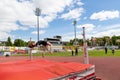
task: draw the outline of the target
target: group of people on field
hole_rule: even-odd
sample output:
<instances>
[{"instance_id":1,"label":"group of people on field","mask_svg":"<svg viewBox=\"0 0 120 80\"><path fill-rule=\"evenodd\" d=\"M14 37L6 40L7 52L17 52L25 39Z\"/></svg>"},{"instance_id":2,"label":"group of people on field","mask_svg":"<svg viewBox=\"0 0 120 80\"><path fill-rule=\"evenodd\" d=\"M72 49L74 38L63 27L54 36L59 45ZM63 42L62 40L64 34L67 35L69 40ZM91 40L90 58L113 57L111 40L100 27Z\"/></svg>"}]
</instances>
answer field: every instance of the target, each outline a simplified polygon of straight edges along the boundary
<instances>
[{"instance_id":1,"label":"group of people on field","mask_svg":"<svg viewBox=\"0 0 120 80\"><path fill-rule=\"evenodd\" d=\"M115 46L112 46L111 49L113 56L115 52ZM106 55L108 51L108 47L106 45L105 47L105 53Z\"/></svg>"}]
</instances>

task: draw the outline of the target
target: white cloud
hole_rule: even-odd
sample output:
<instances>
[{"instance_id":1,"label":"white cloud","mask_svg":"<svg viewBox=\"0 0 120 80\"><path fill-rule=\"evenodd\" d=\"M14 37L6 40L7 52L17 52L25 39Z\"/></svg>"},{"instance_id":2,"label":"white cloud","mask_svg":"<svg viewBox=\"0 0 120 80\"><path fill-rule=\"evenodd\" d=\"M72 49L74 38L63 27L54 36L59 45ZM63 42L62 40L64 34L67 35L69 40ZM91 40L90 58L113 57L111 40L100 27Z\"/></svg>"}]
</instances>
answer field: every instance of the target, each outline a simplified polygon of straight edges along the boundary
<instances>
[{"instance_id":1,"label":"white cloud","mask_svg":"<svg viewBox=\"0 0 120 80\"><path fill-rule=\"evenodd\" d=\"M73 1L68 8L69 9L64 11L67 13L62 14L60 18L62 18L66 20L68 20L75 19L79 21L81 16L84 11L84 10L81 6L85 4L80 1L82 0L73 0ZM77 6L79 7L76 7Z\"/></svg>"},{"instance_id":2,"label":"white cloud","mask_svg":"<svg viewBox=\"0 0 120 80\"><path fill-rule=\"evenodd\" d=\"M120 28L120 24L115 24L113 25L105 26L104 29L107 30L113 30L111 29L115 30L113 29L119 29Z\"/></svg>"},{"instance_id":3,"label":"white cloud","mask_svg":"<svg viewBox=\"0 0 120 80\"><path fill-rule=\"evenodd\" d=\"M44 30L40 30L39 32L39 34L44 34L46 32ZM38 33L37 31L34 31L30 34L34 34L37 35Z\"/></svg>"},{"instance_id":4,"label":"white cloud","mask_svg":"<svg viewBox=\"0 0 120 80\"><path fill-rule=\"evenodd\" d=\"M86 17L82 18L85 20L88 18Z\"/></svg>"},{"instance_id":5,"label":"white cloud","mask_svg":"<svg viewBox=\"0 0 120 80\"><path fill-rule=\"evenodd\" d=\"M62 12L66 6L69 6L72 2L74 0L55 0L57 1L53 0L33 0L35 8L36 7L38 7L42 9L42 13L45 14L49 15L47 14L52 14L55 13L53 14L60 12Z\"/></svg>"},{"instance_id":6,"label":"white cloud","mask_svg":"<svg viewBox=\"0 0 120 80\"><path fill-rule=\"evenodd\" d=\"M72 39L74 39L74 33L72 32L67 33L62 35L62 40L64 41L68 41Z\"/></svg>"},{"instance_id":7,"label":"white cloud","mask_svg":"<svg viewBox=\"0 0 120 80\"><path fill-rule=\"evenodd\" d=\"M28 28L26 27L19 27L20 30L28 30Z\"/></svg>"},{"instance_id":8,"label":"white cloud","mask_svg":"<svg viewBox=\"0 0 120 80\"><path fill-rule=\"evenodd\" d=\"M10 32L13 31L19 30L20 29L24 29L22 28L18 25L16 23L17 20L28 20L29 16L28 18L28 14L32 15L29 13L32 12L30 8L31 8L30 5L31 7L30 3L27 2L23 3L18 3L17 0L10 0L12 1L6 0L1 0L0 3L0 11L1 9L0 16L0 20L1 18L0 23L0 27L1 25L0 30L1 34L5 37L4 38L1 36L0 35L0 39L4 39L8 37L9 35L10 37Z\"/></svg>"},{"instance_id":9,"label":"white cloud","mask_svg":"<svg viewBox=\"0 0 120 80\"><path fill-rule=\"evenodd\" d=\"M90 19L95 20L100 20L101 21L110 19L119 18L120 16L120 12L116 10L114 11L103 11L105 10L98 12L97 13L93 13L90 18Z\"/></svg>"},{"instance_id":10,"label":"white cloud","mask_svg":"<svg viewBox=\"0 0 120 80\"><path fill-rule=\"evenodd\" d=\"M104 33L105 33L105 34L101 34L104 35L106 34L107 35L111 36L116 35L120 35L119 31L120 33L120 24L115 24L113 25L101 26L103 27L99 26L101 27L101 32Z\"/></svg>"},{"instance_id":11,"label":"white cloud","mask_svg":"<svg viewBox=\"0 0 120 80\"><path fill-rule=\"evenodd\" d=\"M62 15L61 18L64 18L66 20L75 19L79 19L82 14L84 11L84 9L82 8L77 8L75 9L69 11L69 12Z\"/></svg>"},{"instance_id":12,"label":"white cloud","mask_svg":"<svg viewBox=\"0 0 120 80\"><path fill-rule=\"evenodd\" d=\"M120 24L113 24L115 25L110 25L104 26L100 25L102 26L98 25L100 26L94 28L92 31L86 32L88 34L85 34L89 36L87 37L93 37L91 36L96 37L110 36L110 37L114 35L118 35L116 36L120 35L119 31L120 33Z\"/></svg>"},{"instance_id":13,"label":"white cloud","mask_svg":"<svg viewBox=\"0 0 120 80\"><path fill-rule=\"evenodd\" d=\"M110 36L110 37L114 35L118 36L119 35L120 35L119 31L120 33L120 29L113 29L115 30L110 30L99 32L95 33L93 36L97 37Z\"/></svg>"},{"instance_id":14,"label":"white cloud","mask_svg":"<svg viewBox=\"0 0 120 80\"><path fill-rule=\"evenodd\" d=\"M2 31L0 31L0 40L4 40L5 39L9 37L7 36L11 36L7 33Z\"/></svg>"},{"instance_id":15,"label":"white cloud","mask_svg":"<svg viewBox=\"0 0 120 80\"><path fill-rule=\"evenodd\" d=\"M78 0L77 5L81 6L82 5L84 4Z\"/></svg>"},{"instance_id":16,"label":"white cloud","mask_svg":"<svg viewBox=\"0 0 120 80\"><path fill-rule=\"evenodd\" d=\"M62 13L64 11L65 7L70 5L73 1L74 0L31 0L33 1L25 0L19 0L21 2L18 2L18 0L4 0L0 0L0 11L1 9L0 14L0 26L1 24L0 30L1 34L8 37L11 34L8 34L12 31L15 31L20 29L22 30L26 30L30 28L30 27L32 28L36 28L36 19L35 12L34 12L36 7L38 7L42 10L41 15L43 16L40 16L40 28L44 28L48 26L48 24L54 20L55 19L56 19L58 13ZM25 26L21 26L17 24L16 25L16 21L18 21L19 20L21 24L26 25L28 26L23 27ZM3 39L2 35L1 37L0 35L0 39Z\"/></svg>"},{"instance_id":17,"label":"white cloud","mask_svg":"<svg viewBox=\"0 0 120 80\"><path fill-rule=\"evenodd\" d=\"M106 25L107 26L99 25L97 26L93 24L85 24L77 26L78 28L82 28L78 31L80 32L75 32L78 34L76 35L78 39L82 39L83 38L82 33L83 32L82 30L83 25L85 27L85 33L86 39L91 39L91 37L97 37L110 36L110 37L114 35L119 36L120 34L120 24ZM69 41L70 39L74 39L74 34L72 31L71 33L67 33L63 35L62 35L64 39L63 41Z\"/></svg>"},{"instance_id":18,"label":"white cloud","mask_svg":"<svg viewBox=\"0 0 120 80\"><path fill-rule=\"evenodd\" d=\"M89 31L93 30L95 27L95 25L91 24L84 24L82 25L78 25L77 28L80 28L85 27L86 30Z\"/></svg>"},{"instance_id":19,"label":"white cloud","mask_svg":"<svg viewBox=\"0 0 120 80\"><path fill-rule=\"evenodd\" d=\"M8 32L16 30L18 30L18 26L13 23L7 23L3 22L0 24L1 28L0 26L0 31Z\"/></svg>"}]
</instances>

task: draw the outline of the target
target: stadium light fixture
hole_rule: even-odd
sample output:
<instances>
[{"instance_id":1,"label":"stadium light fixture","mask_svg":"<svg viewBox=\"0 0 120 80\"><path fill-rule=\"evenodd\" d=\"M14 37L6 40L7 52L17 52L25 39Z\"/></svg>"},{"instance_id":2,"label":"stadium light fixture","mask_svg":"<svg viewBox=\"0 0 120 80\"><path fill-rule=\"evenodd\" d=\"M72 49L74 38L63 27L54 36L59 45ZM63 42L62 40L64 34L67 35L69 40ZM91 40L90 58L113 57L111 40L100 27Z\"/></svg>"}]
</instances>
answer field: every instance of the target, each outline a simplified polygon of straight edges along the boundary
<instances>
[{"instance_id":1,"label":"stadium light fixture","mask_svg":"<svg viewBox=\"0 0 120 80\"><path fill-rule=\"evenodd\" d=\"M39 40L39 17L41 13L41 9L40 8L36 8L35 13L35 14L37 17L37 28L38 38L38 42Z\"/></svg>"}]
</instances>

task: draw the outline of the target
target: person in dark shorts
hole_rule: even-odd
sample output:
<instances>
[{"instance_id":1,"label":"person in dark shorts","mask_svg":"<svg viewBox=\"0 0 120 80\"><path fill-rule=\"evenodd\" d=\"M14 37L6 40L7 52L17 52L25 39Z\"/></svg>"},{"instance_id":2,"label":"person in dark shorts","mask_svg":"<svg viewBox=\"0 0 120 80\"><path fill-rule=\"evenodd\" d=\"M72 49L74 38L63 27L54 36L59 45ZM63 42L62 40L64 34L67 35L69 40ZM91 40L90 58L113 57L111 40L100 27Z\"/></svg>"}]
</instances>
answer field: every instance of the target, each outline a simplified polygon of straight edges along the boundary
<instances>
[{"instance_id":1,"label":"person in dark shorts","mask_svg":"<svg viewBox=\"0 0 120 80\"><path fill-rule=\"evenodd\" d=\"M107 47L105 47L105 54L107 54Z\"/></svg>"},{"instance_id":2,"label":"person in dark shorts","mask_svg":"<svg viewBox=\"0 0 120 80\"><path fill-rule=\"evenodd\" d=\"M51 43L47 41L43 41L41 40L37 42L36 45L36 46L41 45L46 46L47 48L48 45L51 46Z\"/></svg>"},{"instance_id":3,"label":"person in dark shorts","mask_svg":"<svg viewBox=\"0 0 120 80\"><path fill-rule=\"evenodd\" d=\"M52 53L51 46L53 45L49 42L47 41L43 41L41 40L35 43L29 43L28 47L33 48L33 47L37 47L38 45L38 47L42 46L43 47L43 51L44 51L42 54L42 56L43 58L46 50L48 50L48 46L50 46L50 53Z\"/></svg>"}]
</instances>

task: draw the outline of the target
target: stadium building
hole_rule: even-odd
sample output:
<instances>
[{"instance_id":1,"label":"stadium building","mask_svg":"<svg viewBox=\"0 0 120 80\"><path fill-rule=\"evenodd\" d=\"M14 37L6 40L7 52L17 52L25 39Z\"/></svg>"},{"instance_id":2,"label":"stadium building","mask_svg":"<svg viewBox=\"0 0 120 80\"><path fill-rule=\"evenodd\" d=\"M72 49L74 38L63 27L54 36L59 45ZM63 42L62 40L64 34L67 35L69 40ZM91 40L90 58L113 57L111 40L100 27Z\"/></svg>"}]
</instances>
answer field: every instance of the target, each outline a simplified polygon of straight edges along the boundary
<instances>
[{"instance_id":1,"label":"stadium building","mask_svg":"<svg viewBox=\"0 0 120 80\"><path fill-rule=\"evenodd\" d=\"M55 52L62 51L62 37L60 36L55 36L52 38L46 38L43 40L48 41L51 43L52 43L53 47L52 45L52 50Z\"/></svg>"}]
</instances>

